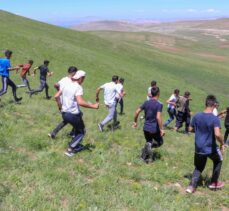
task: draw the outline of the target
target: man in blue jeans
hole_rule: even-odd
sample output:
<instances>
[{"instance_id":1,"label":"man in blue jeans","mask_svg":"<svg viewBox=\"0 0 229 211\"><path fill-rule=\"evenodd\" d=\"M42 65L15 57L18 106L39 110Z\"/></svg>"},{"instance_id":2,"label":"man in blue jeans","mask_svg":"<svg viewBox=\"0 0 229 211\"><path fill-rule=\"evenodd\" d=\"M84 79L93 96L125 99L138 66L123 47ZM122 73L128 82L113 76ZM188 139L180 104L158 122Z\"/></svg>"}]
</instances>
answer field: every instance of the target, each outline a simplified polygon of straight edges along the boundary
<instances>
[{"instance_id":1,"label":"man in blue jeans","mask_svg":"<svg viewBox=\"0 0 229 211\"><path fill-rule=\"evenodd\" d=\"M219 118L213 115L213 111L216 105L216 99L214 95L210 95L206 97L205 105L206 107L204 111L198 113L193 117L189 131L191 132L195 132L195 148L194 163L195 167L190 184L186 190L187 193L194 193L196 189L200 176L205 167L208 157L213 161L213 170L212 175L211 182L208 187L211 189L218 189L223 187L224 183L219 180L220 173L223 159L222 154L224 150L224 141L220 129L221 127ZM220 149L216 143L216 139L220 144Z\"/></svg>"},{"instance_id":2,"label":"man in blue jeans","mask_svg":"<svg viewBox=\"0 0 229 211\"><path fill-rule=\"evenodd\" d=\"M11 67L10 60L13 53L11 50L6 50L5 53L5 58L1 58L0 61L0 74L2 77L2 89L0 91L0 96L4 95L7 92L8 86L11 86L14 99L16 103L17 103L22 100L22 97L18 98L16 94L16 90L17 88L13 81L9 78L9 71L13 70L17 70L19 68L17 67Z\"/></svg>"},{"instance_id":3,"label":"man in blue jeans","mask_svg":"<svg viewBox=\"0 0 229 211\"><path fill-rule=\"evenodd\" d=\"M169 119L164 123L164 127L166 127L173 121L176 116L176 103L179 97L179 89L175 89L174 92L166 102L168 103L168 107L167 111L169 115Z\"/></svg>"}]
</instances>

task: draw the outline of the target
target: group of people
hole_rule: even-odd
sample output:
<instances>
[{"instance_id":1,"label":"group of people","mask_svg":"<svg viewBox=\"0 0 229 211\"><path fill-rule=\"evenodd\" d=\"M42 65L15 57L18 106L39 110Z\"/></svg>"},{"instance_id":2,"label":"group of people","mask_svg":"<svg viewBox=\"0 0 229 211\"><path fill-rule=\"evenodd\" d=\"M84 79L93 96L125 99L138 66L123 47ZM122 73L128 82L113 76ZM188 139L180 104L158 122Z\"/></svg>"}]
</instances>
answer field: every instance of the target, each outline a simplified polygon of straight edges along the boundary
<instances>
[{"instance_id":1,"label":"group of people","mask_svg":"<svg viewBox=\"0 0 229 211\"><path fill-rule=\"evenodd\" d=\"M186 133L195 132L195 146L194 163L195 167L191 181L186 191L189 193L194 193L201 174L205 167L207 158L210 158L213 162L213 172L211 182L208 188L216 189L224 187L224 183L219 181L219 177L223 159L222 155L229 132L229 107L215 116L212 112L218 107L218 102L214 95L207 95L205 102L205 107L204 111L198 113L191 118L191 112L189 106L189 102L191 99L189 91L185 91L184 96L179 95L180 92L177 88L167 101L168 105L167 111L169 115L169 119L163 124L162 116L163 104L159 101L160 95L160 89L157 85L157 81L152 81L147 94L147 100L136 110L132 127L137 129L138 116L144 110L144 122L143 131L146 142L141 152L141 159L147 162L153 159L153 149L163 145L163 137L165 134L165 129L176 117L175 131L179 130L185 121L185 129ZM85 127L83 119L83 114L80 107L95 109L99 109L100 98L99 97L101 91L104 91L104 102L108 110L107 116L97 124L99 131L103 132L106 125L112 121L111 128L119 127L120 122L117 119L117 105L120 104L120 115L124 114L123 109L123 98L126 94L123 87L124 79L116 75L112 76L111 81L102 85L97 88L95 103L90 103L85 100L83 96L83 89L82 85L86 77L86 72L82 70L78 70L75 66L68 67L68 75L54 85L57 91L55 98L58 108L61 112L62 120L52 132L48 134L51 138L55 138L57 134L65 125L70 124L72 127L70 134L72 138L65 153L68 156L72 156L83 149L82 141L85 135ZM48 92L48 86L46 80L47 76L54 74L48 70L49 61L45 60L43 65L34 68L34 74L38 68L40 71L40 87L36 90L32 90L26 77L34 61L29 60L27 64L11 67L10 63L10 59L12 55L12 51L8 50L5 53L5 58L0 59L0 74L2 77L2 90L0 90L0 96L6 93L9 84L12 88L13 94L15 102L19 102L23 98L18 98L16 94L17 86L13 82L9 77L9 71L22 68L21 77L24 84L17 87L25 86L30 90L28 92L30 96L45 89L46 98L50 99ZM223 140L220 130L220 121L219 117L225 117L225 122L226 132ZM218 147L216 141L221 145Z\"/></svg>"},{"instance_id":2,"label":"group of people","mask_svg":"<svg viewBox=\"0 0 229 211\"><path fill-rule=\"evenodd\" d=\"M29 60L28 62L24 64L20 64L13 67L11 65L10 60L13 54L14 53L10 50L6 50L5 53L5 58L0 58L0 76L2 76L2 88L0 91L0 96L5 95L3 94L7 93L8 86L11 86L14 99L15 102L18 103L22 100L22 97L17 97L16 90L17 92L17 88L23 87L27 87L29 91L27 92L30 96L30 97L34 94L41 92L45 89L46 99L51 99L51 96L49 96L48 91L49 87L46 81L47 77L47 76L51 76L54 72L50 72L48 68L49 62L48 60L45 60L43 64L39 66L34 68L33 75L37 74L35 73L38 68L40 72L40 86L38 89L34 89L36 90L31 89L30 84L27 78L27 74L30 75L30 70L33 64L33 60ZM10 75L9 72L13 70L16 70L17 74L20 69L21 69L20 77L21 77L23 84L19 85L15 85L15 83L10 79Z\"/></svg>"}]
</instances>

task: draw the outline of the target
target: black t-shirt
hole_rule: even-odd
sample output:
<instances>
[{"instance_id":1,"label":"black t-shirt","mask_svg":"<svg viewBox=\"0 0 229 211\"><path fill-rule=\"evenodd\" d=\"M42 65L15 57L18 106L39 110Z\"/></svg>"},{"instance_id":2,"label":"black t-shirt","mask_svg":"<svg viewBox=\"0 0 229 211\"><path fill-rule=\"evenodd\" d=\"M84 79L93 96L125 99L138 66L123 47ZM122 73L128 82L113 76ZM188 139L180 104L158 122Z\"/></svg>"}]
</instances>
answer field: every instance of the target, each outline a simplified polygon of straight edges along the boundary
<instances>
[{"instance_id":1,"label":"black t-shirt","mask_svg":"<svg viewBox=\"0 0 229 211\"><path fill-rule=\"evenodd\" d=\"M225 128L229 129L229 112L226 113L225 122Z\"/></svg>"},{"instance_id":2,"label":"black t-shirt","mask_svg":"<svg viewBox=\"0 0 229 211\"><path fill-rule=\"evenodd\" d=\"M42 80L46 81L47 75L47 74L49 71L48 67L44 65L40 65L42 66L39 66L40 74L40 80Z\"/></svg>"},{"instance_id":3,"label":"black t-shirt","mask_svg":"<svg viewBox=\"0 0 229 211\"><path fill-rule=\"evenodd\" d=\"M157 112L162 112L163 105L157 100L153 99L151 99L146 101L145 101L143 105L140 107L145 113L145 121L143 130L152 133L156 133L160 131L159 126L157 120Z\"/></svg>"}]
</instances>

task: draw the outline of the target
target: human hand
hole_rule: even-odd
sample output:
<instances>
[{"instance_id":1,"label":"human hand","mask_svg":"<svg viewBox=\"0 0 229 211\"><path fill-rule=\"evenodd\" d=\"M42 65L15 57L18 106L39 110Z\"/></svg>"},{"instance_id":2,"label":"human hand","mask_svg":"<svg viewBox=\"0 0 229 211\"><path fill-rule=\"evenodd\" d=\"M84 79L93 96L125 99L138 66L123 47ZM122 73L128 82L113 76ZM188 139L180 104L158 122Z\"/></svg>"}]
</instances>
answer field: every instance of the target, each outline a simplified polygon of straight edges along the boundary
<instances>
[{"instance_id":1,"label":"human hand","mask_svg":"<svg viewBox=\"0 0 229 211\"><path fill-rule=\"evenodd\" d=\"M137 122L133 122L132 127L132 128L136 129L137 127Z\"/></svg>"}]
</instances>

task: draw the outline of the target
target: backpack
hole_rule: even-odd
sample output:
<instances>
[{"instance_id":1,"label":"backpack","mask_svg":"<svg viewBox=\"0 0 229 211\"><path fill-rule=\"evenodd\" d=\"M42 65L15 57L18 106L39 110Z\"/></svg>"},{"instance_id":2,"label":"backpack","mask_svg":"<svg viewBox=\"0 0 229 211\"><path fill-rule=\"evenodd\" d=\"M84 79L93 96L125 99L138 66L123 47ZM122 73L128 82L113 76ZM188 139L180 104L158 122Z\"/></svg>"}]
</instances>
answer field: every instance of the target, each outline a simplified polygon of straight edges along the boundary
<instances>
[{"instance_id":1,"label":"backpack","mask_svg":"<svg viewBox=\"0 0 229 211\"><path fill-rule=\"evenodd\" d=\"M177 111L182 112L184 113L186 109L187 105L187 101L188 99L182 96L179 96L178 101L177 99L176 105Z\"/></svg>"}]
</instances>

